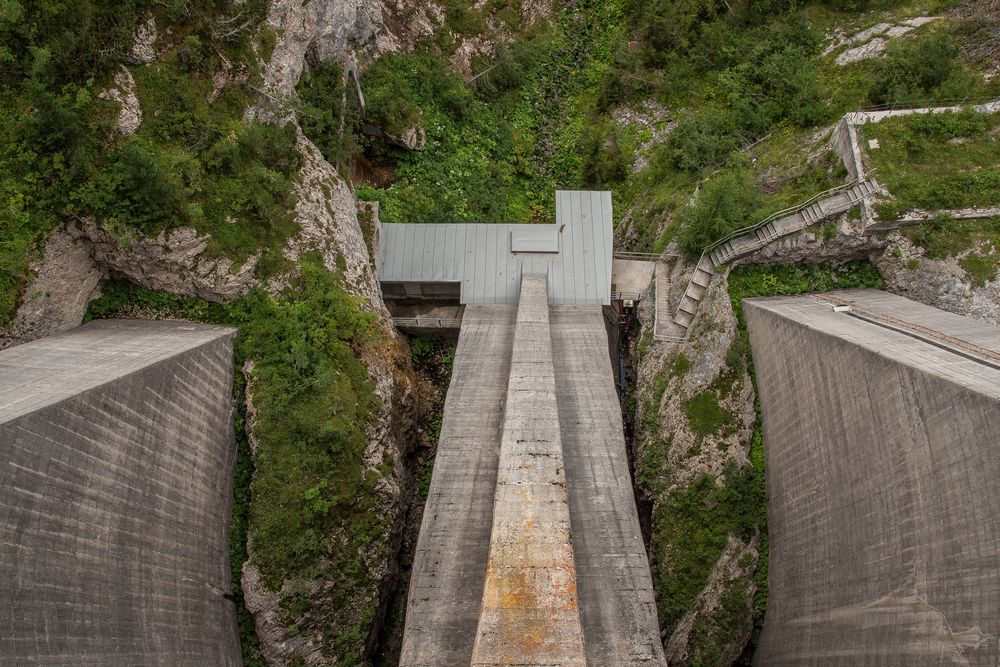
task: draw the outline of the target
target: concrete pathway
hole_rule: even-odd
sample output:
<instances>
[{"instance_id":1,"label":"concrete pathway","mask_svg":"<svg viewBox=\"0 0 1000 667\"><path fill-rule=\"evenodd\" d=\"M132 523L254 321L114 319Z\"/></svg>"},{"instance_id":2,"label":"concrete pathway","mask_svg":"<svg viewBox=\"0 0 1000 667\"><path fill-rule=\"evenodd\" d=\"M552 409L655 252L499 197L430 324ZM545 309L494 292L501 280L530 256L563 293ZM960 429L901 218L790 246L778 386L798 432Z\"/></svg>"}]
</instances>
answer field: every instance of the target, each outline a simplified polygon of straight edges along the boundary
<instances>
[{"instance_id":1,"label":"concrete pathway","mask_svg":"<svg viewBox=\"0 0 1000 667\"><path fill-rule=\"evenodd\" d=\"M446 402L441 439L411 578L401 666L472 665L476 667L578 665L603 666L664 665L652 584L636 510L602 307L598 306L550 306L544 277L523 277L516 315L512 306L468 306L463 319L452 382Z\"/></svg>"},{"instance_id":2,"label":"concrete pathway","mask_svg":"<svg viewBox=\"0 0 1000 667\"><path fill-rule=\"evenodd\" d=\"M412 570L400 666L469 665L479 618L490 538L504 402L509 376L516 307L507 305L471 305L465 310L442 422L442 429Z\"/></svg>"},{"instance_id":3,"label":"concrete pathway","mask_svg":"<svg viewBox=\"0 0 1000 667\"><path fill-rule=\"evenodd\" d=\"M568 501L556 389L546 279L540 275L522 278L501 444L489 558L472 666L514 666L585 665Z\"/></svg>"}]
</instances>

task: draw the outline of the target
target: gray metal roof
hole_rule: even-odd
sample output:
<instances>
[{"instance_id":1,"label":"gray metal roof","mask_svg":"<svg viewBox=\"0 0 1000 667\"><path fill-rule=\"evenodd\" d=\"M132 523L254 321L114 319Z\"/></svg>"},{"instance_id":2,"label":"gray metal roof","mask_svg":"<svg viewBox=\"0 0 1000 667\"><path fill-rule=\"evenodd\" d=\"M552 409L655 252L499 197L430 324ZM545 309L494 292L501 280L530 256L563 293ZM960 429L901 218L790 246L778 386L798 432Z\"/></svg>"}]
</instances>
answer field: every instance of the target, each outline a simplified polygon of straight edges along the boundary
<instances>
[{"instance_id":1,"label":"gray metal roof","mask_svg":"<svg viewBox=\"0 0 1000 667\"><path fill-rule=\"evenodd\" d=\"M543 226L557 233L557 252L551 252L551 243L543 240L553 232L526 232L526 225L466 223L444 224L382 224L379 236L378 261L379 279L386 283L406 283L461 282L461 304L517 304L521 274L548 275L549 304L610 304L613 240L611 192L556 191L556 224ZM512 235L515 231L519 236L519 248L535 246L538 250L531 252L512 252Z\"/></svg>"}]
</instances>

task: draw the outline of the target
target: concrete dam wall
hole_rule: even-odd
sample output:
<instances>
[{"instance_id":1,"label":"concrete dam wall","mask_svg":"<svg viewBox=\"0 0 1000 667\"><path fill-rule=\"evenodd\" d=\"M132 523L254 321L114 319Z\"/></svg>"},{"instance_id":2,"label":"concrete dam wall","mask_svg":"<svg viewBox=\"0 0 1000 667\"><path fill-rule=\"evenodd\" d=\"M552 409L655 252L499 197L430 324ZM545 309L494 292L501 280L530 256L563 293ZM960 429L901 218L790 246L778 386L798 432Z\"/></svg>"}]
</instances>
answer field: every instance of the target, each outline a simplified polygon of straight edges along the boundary
<instances>
[{"instance_id":1,"label":"concrete dam wall","mask_svg":"<svg viewBox=\"0 0 1000 667\"><path fill-rule=\"evenodd\" d=\"M768 607L755 665L1000 665L1000 329L871 289L820 295L747 300L745 306L761 400L767 471L770 550Z\"/></svg>"},{"instance_id":2,"label":"concrete dam wall","mask_svg":"<svg viewBox=\"0 0 1000 667\"><path fill-rule=\"evenodd\" d=\"M638 520L601 306L547 304L543 279L523 278L519 305L468 305L464 315L429 494L423 517L411 576L401 666L586 664L595 667L664 664L649 568Z\"/></svg>"},{"instance_id":3,"label":"concrete dam wall","mask_svg":"<svg viewBox=\"0 0 1000 667\"><path fill-rule=\"evenodd\" d=\"M223 596L230 591L228 551L235 445L232 423L233 329L174 322L105 321L89 324L71 332L0 352L0 663L62 665L241 665L234 604Z\"/></svg>"}]
</instances>

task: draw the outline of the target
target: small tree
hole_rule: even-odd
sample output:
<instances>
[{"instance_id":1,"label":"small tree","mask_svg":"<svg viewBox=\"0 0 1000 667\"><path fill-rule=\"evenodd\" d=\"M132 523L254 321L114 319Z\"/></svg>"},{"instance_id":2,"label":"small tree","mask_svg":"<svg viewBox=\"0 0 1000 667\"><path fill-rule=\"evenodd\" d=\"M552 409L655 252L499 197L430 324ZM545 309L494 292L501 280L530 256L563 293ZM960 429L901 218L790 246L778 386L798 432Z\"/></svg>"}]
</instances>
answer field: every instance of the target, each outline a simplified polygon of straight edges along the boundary
<instances>
[{"instance_id":1,"label":"small tree","mask_svg":"<svg viewBox=\"0 0 1000 667\"><path fill-rule=\"evenodd\" d=\"M743 170L735 170L721 173L707 181L696 199L683 213L680 222L678 241L683 249L692 256L698 255L709 245L738 229L754 223L761 203L761 191L748 172Z\"/></svg>"}]
</instances>

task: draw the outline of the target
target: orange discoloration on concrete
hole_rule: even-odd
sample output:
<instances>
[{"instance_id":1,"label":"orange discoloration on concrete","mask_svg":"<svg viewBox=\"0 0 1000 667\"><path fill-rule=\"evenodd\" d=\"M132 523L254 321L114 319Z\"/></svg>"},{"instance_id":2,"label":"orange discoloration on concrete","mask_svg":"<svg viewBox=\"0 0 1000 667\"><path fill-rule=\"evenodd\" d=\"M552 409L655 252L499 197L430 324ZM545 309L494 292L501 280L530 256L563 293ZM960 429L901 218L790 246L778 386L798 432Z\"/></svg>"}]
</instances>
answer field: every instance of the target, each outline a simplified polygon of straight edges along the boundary
<instances>
[{"instance_id":1,"label":"orange discoloration on concrete","mask_svg":"<svg viewBox=\"0 0 1000 667\"><path fill-rule=\"evenodd\" d=\"M544 279L523 279L514 342L514 355L508 387L488 562L478 629L471 664L475 667L538 667L555 665L577 667L585 665L568 502L564 472Z\"/></svg>"}]
</instances>

